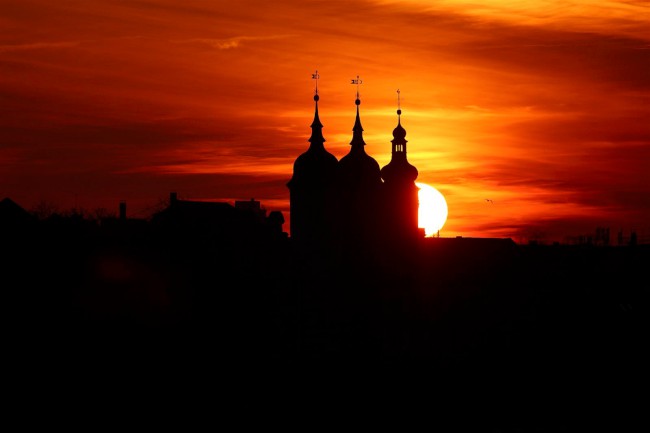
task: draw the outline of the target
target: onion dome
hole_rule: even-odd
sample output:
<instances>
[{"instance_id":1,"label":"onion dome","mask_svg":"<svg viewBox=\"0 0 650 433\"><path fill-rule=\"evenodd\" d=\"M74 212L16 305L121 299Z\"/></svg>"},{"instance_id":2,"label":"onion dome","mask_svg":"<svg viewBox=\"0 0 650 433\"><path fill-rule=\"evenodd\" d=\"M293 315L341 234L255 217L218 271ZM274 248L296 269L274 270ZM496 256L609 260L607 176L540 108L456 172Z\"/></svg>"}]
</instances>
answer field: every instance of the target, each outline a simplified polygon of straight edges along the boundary
<instances>
[{"instance_id":1,"label":"onion dome","mask_svg":"<svg viewBox=\"0 0 650 433\"><path fill-rule=\"evenodd\" d=\"M391 161L381 169L381 176L384 181L388 183L399 182L413 182L417 179L418 173L417 168L412 165L407 161L406 148L407 139L405 139L406 131L401 125L400 117L401 115L401 109L397 109L398 119L398 126L393 130L392 151Z\"/></svg>"},{"instance_id":2,"label":"onion dome","mask_svg":"<svg viewBox=\"0 0 650 433\"><path fill-rule=\"evenodd\" d=\"M351 147L349 153L340 159L339 166L339 172L341 177L341 181L350 186L357 184L381 184L380 167L376 160L365 152L365 142L363 138L363 130L360 119L359 106L361 102L357 92L357 97L355 101L356 107L356 117L353 129L353 137L350 143Z\"/></svg>"},{"instance_id":3,"label":"onion dome","mask_svg":"<svg viewBox=\"0 0 650 433\"><path fill-rule=\"evenodd\" d=\"M314 119L311 125L312 133L309 139L310 147L295 160L293 168L293 176L287 185L290 187L295 186L296 182L301 183L305 182L318 184L328 182L335 172L338 162L337 158L325 149L324 145L325 139L322 133L323 126L319 118L318 108L319 94L314 95L315 109Z\"/></svg>"}]
</instances>

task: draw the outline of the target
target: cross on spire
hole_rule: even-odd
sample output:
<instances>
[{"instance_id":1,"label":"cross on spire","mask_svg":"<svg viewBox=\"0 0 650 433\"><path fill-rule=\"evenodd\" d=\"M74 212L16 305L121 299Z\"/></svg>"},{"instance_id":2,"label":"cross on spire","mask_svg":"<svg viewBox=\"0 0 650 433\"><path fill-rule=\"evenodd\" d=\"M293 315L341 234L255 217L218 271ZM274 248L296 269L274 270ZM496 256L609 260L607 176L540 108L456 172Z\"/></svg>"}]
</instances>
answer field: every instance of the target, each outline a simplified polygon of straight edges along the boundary
<instances>
[{"instance_id":1,"label":"cross on spire","mask_svg":"<svg viewBox=\"0 0 650 433\"><path fill-rule=\"evenodd\" d=\"M318 92L318 84L319 74L317 70L316 69L315 73L312 73L312 79L315 79L316 81L315 93L317 96Z\"/></svg>"}]
</instances>

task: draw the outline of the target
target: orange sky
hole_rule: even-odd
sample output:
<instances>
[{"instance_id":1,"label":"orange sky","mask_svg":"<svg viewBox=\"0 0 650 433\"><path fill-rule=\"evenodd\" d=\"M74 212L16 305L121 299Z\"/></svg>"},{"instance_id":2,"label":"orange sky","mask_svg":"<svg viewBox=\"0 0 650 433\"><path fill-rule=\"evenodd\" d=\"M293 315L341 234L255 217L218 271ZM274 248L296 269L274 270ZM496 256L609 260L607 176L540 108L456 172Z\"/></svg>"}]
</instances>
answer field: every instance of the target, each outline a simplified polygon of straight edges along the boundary
<instances>
[{"instance_id":1,"label":"orange sky","mask_svg":"<svg viewBox=\"0 0 650 433\"><path fill-rule=\"evenodd\" d=\"M401 89L402 124L407 132L409 161L419 169L418 181L432 185L446 196L450 214L441 236L490 236L563 241L568 236L593 233L598 226L650 236L650 5L645 1L382 1L358 1L83 0L0 0L0 198L9 197L28 210L44 200L64 210L76 206L91 210L102 207L116 213L120 200L126 200L129 216L146 216L174 190L180 198L235 201L255 197L269 210L282 210L288 220L288 182L295 158L307 148L313 114L314 70L319 70L320 116L328 150L339 158L348 152L355 114L353 77L361 76L361 116L367 152L383 166L389 162L391 133L396 124L396 89Z\"/></svg>"}]
</instances>

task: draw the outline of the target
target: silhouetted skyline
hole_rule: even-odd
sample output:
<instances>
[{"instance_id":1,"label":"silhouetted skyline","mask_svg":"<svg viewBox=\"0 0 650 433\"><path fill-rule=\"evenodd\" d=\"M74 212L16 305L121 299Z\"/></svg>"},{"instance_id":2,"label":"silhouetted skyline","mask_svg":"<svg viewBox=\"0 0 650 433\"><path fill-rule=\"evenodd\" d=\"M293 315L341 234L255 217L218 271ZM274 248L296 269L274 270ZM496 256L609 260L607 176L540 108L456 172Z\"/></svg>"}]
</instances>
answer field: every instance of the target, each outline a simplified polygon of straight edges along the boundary
<instances>
[{"instance_id":1,"label":"silhouetted skyline","mask_svg":"<svg viewBox=\"0 0 650 433\"><path fill-rule=\"evenodd\" d=\"M6 199L0 202L0 230L3 239L0 264L7 314L9 349L12 372L41 365L31 377L40 378L44 373L91 379L107 370L131 381L143 365L147 371L164 372L161 382L175 378L262 374L303 379L324 373L346 376L360 368L389 367L390 380L413 381L419 387L433 379L438 392L478 390L484 393L508 390L525 411L543 410L543 417L523 420L527 425L546 427L558 408L575 413L575 397L593 398L592 389L610 381L623 384L625 398L646 365L642 350L645 339L645 272L650 254L650 245L519 245L507 238L424 238L397 250L381 238L375 243L345 244L352 249L306 248L282 233L282 215L264 212L259 201L241 201L236 204L184 201L171 192L168 205L149 221L126 218L123 214L97 222L73 215L39 220ZM459 420L484 427L513 422L512 405L506 413L493 411L492 416ZM545 400L553 392L553 409L534 406L537 399ZM616 424L618 432L627 427L628 418ZM562 391L578 386L579 390L565 395ZM486 408L482 395L471 394Z\"/></svg>"},{"instance_id":2,"label":"silhouetted skyline","mask_svg":"<svg viewBox=\"0 0 650 433\"><path fill-rule=\"evenodd\" d=\"M119 216L90 219L78 214L37 217L7 198L0 201L0 264L6 313L9 371L20 378L20 386L47 379L50 374L70 380L93 380L109 371L130 386L145 371L166 387L170 380L193 378L202 386L216 374L223 390L222 375L236 378L237 388L242 386L241 375L303 382L314 375L331 374L345 381L360 368L382 387L387 380L436 390L446 398L455 393L463 394L462 405L451 404L466 412L473 398L489 416L453 419L456 432L478 427L501 431L514 423L540 431L570 427L562 414L576 415L575 400L598 398L602 383L618 383L625 398L645 367L645 284L650 245L608 245L608 230L598 230L594 242L578 245L520 245L507 238L397 238L383 235L381 226L362 226L371 230L358 237L358 219L345 220L359 209L339 213L351 228L334 238L318 237L305 244L283 232L284 218L280 211L267 211L258 200L241 200L231 203L182 200L172 191L166 204L150 219L127 218L128 206L121 202ZM507 393L507 413L503 413L504 399L483 401L496 390ZM627 431L630 418L616 421L616 431ZM373 375L376 367L389 369L380 378ZM343 205L364 206L364 201L342 201ZM580 427L596 420L580 416ZM547 408L548 392L553 395L553 408ZM403 137L399 126L395 134L398 145ZM525 410L513 414L513 403Z\"/></svg>"},{"instance_id":3,"label":"silhouetted skyline","mask_svg":"<svg viewBox=\"0 0 650 433\"><path fill-rule=\"evenodd\" d=\"M318 68L328 150L339 160L347 153L351 131L349 108L355 90L349 79L362 76L363 124L367 150L383 168L391 159L390 143L397 88L401 89L409 135L409 161L419 169L418 180L440 189L451 208L442 236L496 237L553 242L592 233L598 226L648 237L648 121L649 59L646 10L640 4L618 1L595 5L569 1L547 13L548 2L482 2L481 7L459 0L423 5L418 2L331 2L323 3L246 1L237 7L221 2L155 0L125 5L101 0L64 5L42 0L24 2L5 0L0 50L2 109L0 128L0 197L10 197L27 210L45 202L65 209L114 210L124 200L133 216L149 216L172 190L184 199L231 202L252 197L289 215L288 176L295 156L304 149L311 119L312 71Z\"/></svg>"}]
</instances>

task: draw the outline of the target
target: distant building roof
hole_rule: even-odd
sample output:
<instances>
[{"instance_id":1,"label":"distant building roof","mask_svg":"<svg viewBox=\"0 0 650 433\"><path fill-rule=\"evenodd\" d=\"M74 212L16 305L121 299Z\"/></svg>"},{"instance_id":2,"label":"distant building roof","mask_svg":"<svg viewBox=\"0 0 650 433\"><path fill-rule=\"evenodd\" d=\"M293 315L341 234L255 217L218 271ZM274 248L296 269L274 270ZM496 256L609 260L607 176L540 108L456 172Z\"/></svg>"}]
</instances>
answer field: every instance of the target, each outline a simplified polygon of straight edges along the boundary
<instances>
[{"instance_id":1,"label":"distant building roof","mask_svg":"<svg viewBox=\"0 0 650 433\"><path fill-rule=\"evenodd\" d=\"M177 200L170 201L170 206L152 216L152 223L167 222L180 222L187 223L191 222L198 223L223 223L235 221L236 215L236 211L234 207L228 203L224 202L208 202Z\"/></svg>"},{"instance_id":2,"label":"distant building roof","mask_svg":"<svg viewBox=\"0 0 650 433\"><path fill-rule=\"evenodd\" d=\"M4 225L12 225L28 223L36 220L36 217L9 198L4 198L0 203L0 224Z\"/></svg>"}]
</instances>

